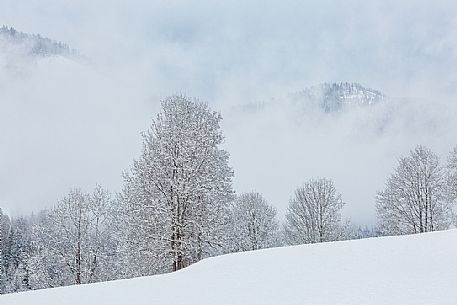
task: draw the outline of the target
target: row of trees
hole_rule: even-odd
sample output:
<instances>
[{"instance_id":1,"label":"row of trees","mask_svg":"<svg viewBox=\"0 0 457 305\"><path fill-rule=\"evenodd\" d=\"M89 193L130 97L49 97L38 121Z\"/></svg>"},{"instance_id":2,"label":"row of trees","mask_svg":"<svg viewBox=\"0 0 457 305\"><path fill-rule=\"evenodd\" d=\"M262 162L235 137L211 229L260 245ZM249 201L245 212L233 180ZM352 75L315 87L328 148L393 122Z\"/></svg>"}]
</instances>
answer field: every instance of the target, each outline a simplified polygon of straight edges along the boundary
<instances>
[{"instance_id":1,"label":"row of trees","mask_svg":"<svg viewBox=\"0 0 457 305\"><path fill-rule=\"evenodd\" d=\"M426 148L418 147L411 156L400 160L399 166L378 196L377 206L381 231L367 228L355 228L346 220L342 220L341 212L344 203L331 180L323 178L313 179L297 188L290 201L284 224L278 222L276 210L259 193L253 192L236 196L232 188L233 171L228 164L229 154L221 148L223 137L220 127L221 116L199 101L182 96L172 96L162 101L162 109L147 132L143 133L143 147L141 155L124 175L124 189L114 197L99 185L90 194L77 189L71 191L52 208L35 215L10 220L6 215L0 214L0 289L2 293L93 282L155 274L179 270L206 257L233 252L253 250L284 245L291 245L375 236L383 233L400 234L445 229L450 223L451 201L456 198L457 154L456 149L447 171L441 168L437 157ZM406 219L412 215L421 216L417 219ZM414 186L418 189L406 190Z\"/></svg>"},{"instance_id":2,"label":"row of trees","mask_svg":"<svg viewBox=\"0 0 457 305\"><path fill-rule=\"evenodd\" d=\"M346 236L340 222L339 210L342 206L340 196L333 193L316 197L311 192L303 196L303 187L298 188L291 202L285 224L280 226L275 209L257 192L244 193L238 196L230 195L233 200L224 204L224 211L219 214L219 220L205 219L212 214L181 215L182 219L174 220L177 214L168 212L166 206L154 206L146 199L143 207L135 205L123 193L114 199L107 190L97 185L92 193L85 193L78 189L72 190L52 208L35 215L10 220L6 215L2 217L1 265L1 292L5 293L102 281L163 273L177 270L206 257L226 253L254 250L277 246L326 241L341 239ZM306 183L305 188L315 188L325 192L327 187L334 191L332 182L324 178ZM175 229L175 220L183 229ZM197 237L203 231L203 237ZM137 205L143 204L134 200Z\"/></svg>"}]
</instances>

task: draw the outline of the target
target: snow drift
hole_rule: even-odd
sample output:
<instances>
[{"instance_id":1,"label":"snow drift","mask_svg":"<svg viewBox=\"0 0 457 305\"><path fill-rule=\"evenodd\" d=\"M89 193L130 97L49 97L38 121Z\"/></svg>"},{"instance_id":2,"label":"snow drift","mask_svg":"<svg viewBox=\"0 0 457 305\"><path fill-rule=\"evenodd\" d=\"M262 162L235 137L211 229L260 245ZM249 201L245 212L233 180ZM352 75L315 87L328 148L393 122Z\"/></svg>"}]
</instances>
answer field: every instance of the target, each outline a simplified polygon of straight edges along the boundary
<instances>
[{"instance_id":1,"label":"snow drift","mask_svg":"<svg viewBox=\"0 0 457 305\"><path fill-rule=\"evenodd\" d=\"M233 254L208 259L175 273L156 276L94 284L43 290L0 296L0 304L15 305L37 304L42 305L80 305L93 305L188 304L208 305L239 304L292 304L359 305L394 304L404 305L457 304L457 230L446 231L407 236L375 238L360 240L307 245Z\"/></svg>"}]
</instances>

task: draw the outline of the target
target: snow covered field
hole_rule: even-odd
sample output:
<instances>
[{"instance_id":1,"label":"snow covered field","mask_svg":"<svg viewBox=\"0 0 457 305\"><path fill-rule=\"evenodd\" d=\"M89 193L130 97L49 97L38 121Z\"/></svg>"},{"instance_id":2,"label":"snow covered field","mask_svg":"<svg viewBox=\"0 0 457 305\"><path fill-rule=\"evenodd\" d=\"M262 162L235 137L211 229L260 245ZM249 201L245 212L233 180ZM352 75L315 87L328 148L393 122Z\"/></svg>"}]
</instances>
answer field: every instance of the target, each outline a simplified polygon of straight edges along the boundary
<instances>
[{"instance_id":1,"label":"snow covered field","mask_svg":"<svg viewBox=\"0 0 457 305\"><path fill-rule=\"evenodd\" d=\"M278 305L286 304L339 305L376 305L380 304L419 305L457 304L457 230L451 230L410 236L388 237L271 249L227 255L208 259L172 274L95 284L51 289L0 296L0 305L77 305L81 304L88 305L192 304L199 305L247 304Z\"/></svg>"}]
</instances>

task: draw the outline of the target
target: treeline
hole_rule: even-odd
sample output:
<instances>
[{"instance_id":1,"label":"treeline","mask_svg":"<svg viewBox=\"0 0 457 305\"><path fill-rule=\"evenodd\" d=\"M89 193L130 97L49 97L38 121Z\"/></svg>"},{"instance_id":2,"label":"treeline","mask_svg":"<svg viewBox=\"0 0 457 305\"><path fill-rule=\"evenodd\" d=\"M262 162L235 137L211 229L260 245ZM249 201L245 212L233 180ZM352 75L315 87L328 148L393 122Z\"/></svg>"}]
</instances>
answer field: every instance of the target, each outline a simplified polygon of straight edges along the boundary
<instances>
[{"instance_id":1,"label":"treeline","mask_svg":"<svg viewBox=\"0 0 457 305\"><path fill-rule=\"evenodd\" d=\"M382 235L415 233L446 229L451 225L453 204L457 196L457 147L451 154L446 166L442 166L438 157L425 147L417 146L409 156L400 159L399 164L376 199L379 224L376 228L357 228L340 215L345 204L331 180L324 178L312 179L297 188L291 198L284 223L278 222L276 210L259 193L253 192L236 195L232 187L233 171L228 164L229 154L221 148L224 138L220 127L221 115L197 100L181 96L172 96L162 101L162 110L153 121L149 130L143 134L143 147L141 155L124 175L123 191L115 195L98 185L89 193L74 188L53 207L31 216L11 219L6 215L0 213L0 292L5 293L150 275L179 270L206 257L227 253L260 249L269 247L369 237Z\"/></svg>"},{"instance_id":2,"label":"treeline","mask_svg":"<svg viewBox=\"0 0 457 305\"><path fill-rule=\"evenodd\" d=\"M32 55L44 56L44 57L48 56L59 55L74 57L78 57L80 56L76 50L70 48L67 44L49 39L38 34L29 34L18 31L14 28L3 25L0 29L0 42L3 40L13 44L13 45L20 46L24 47L24 51Z\"/></svg>"}]
</instances>

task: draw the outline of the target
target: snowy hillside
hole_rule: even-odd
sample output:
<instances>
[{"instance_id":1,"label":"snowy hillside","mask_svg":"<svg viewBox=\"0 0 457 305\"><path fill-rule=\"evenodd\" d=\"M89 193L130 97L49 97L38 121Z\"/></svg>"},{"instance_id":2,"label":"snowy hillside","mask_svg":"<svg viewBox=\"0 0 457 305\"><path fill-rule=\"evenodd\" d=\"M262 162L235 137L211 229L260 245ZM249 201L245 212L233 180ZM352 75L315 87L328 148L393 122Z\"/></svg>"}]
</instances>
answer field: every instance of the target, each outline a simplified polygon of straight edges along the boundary
<instances>
[{"instance_id":1,"label":"snowy hillside","mask_svg":"<svg viewBox=\"0 0 457 305\"><path fill-rule=\"evenodd\" d=\"M234 254L208 259L172 274L88 285L67 287L1 296L0 304L17 305L35 304L40 305L80 305L177 304L219 305L228 304L300 304L375 305L379 304L400 305L447 305L456 304L457 296L457 230L408 236L390 237L279 248Z\"/></svg>"}]
</instances>

